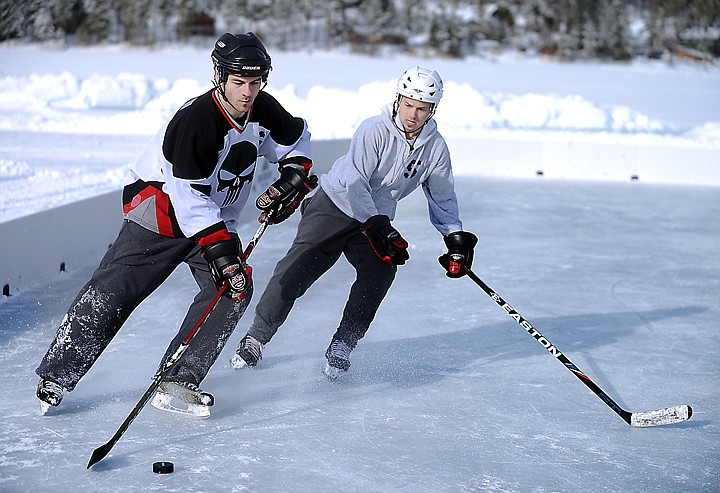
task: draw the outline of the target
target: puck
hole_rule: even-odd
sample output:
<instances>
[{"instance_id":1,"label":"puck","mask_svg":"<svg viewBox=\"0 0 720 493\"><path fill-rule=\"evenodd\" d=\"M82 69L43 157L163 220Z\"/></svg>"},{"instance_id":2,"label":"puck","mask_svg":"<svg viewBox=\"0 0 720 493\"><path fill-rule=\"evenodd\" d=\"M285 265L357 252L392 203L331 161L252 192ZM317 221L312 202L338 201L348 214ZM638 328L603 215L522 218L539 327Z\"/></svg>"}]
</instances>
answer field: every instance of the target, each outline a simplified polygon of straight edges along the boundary
<instances>
[{"instance_id":1,"label":"puck","mask_svg":"<svg viewBox=\"0 0 720 493\"><path fill-rule=\"evenodd\" d=\"M161 461L153 463L153 472L159 474L171 474L174 470L174 464L171 462Z\"/></svg>"}]
</instances>

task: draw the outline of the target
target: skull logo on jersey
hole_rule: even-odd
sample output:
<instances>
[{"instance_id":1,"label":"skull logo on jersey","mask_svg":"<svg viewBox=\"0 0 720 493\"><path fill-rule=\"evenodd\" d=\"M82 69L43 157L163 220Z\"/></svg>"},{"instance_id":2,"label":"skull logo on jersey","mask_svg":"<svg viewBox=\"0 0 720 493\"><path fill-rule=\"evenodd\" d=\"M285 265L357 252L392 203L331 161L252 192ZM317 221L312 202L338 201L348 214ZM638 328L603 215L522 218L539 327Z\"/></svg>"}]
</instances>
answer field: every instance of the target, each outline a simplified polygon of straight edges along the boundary
<instances>
[{"instance_id":1,"label":"skull logo on jersey","mask_svg":"<svg viewBox=\"0 0 720 493\"><path fill-rule=\"evenodd\" d=\"M232 146L224 160L218 173L218 192L227 191L221 207L225 207L235 202L239 198L244 187L251 184L254 176L255 164L257 157L257 149L251 142L243 141Z\"/></svg>"}]
</instances>

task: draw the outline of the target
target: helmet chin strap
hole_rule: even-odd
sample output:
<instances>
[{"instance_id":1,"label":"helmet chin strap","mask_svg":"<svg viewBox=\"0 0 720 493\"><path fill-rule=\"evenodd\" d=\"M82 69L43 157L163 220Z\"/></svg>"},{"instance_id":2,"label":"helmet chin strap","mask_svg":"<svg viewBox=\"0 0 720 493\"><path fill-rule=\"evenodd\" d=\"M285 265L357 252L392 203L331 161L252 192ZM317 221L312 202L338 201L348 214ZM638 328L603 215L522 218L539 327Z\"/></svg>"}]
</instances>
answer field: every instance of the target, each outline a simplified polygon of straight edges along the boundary
<instances>
[{"instance_id":1,"label":"helmet chin strap","mask_svg":"<svg viewBox=\"0 0 720 493\"><path fill-rule=\"evenodd\" d=\"M227 97L221 83L216 76L212 81L216 91L228 105L234 109L238 113L243 115L245 121L242 125L237 122L233 116L226 111L225 112L229 118L233 119L232 120L240 130L244 130L244 129L248 122L250 112L248 111L244 112L240 110L235 106L232 103ZM227 84L227 79L223 73L219 76L224 79L224 83ZM259 90L263 90L267 84L267 81L265 80L261 89Z\"/></svg>"},{"instance_id":2,"label":"helmet chin strap","mask_svg":"<svg viewBox=\"0 0 720 493\"><path fill-rule=\"evenodd\" d=\"M398 125L399 102L402 96L399 93L393 105L392 118L393 124L402 132L403 132L406 138L410 138L410 133L405 129L403 125ZM436 104L432 102L433 108L423 124L414 132L416 137L433 116L435 112Z\"/></svg>"}]
</instances>

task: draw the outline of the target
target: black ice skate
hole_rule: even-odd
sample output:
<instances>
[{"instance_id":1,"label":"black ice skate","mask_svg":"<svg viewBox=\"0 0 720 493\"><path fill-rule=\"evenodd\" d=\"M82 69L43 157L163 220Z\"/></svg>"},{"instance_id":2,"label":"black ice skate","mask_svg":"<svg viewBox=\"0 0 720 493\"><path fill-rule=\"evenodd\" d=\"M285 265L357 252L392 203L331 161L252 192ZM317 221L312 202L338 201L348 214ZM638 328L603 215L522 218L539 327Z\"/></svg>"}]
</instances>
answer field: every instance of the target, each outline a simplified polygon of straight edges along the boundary
<instances>
[{"instance_id":1,"label":"black ice skate","mask_svg":"<svg viewBox=\"0 0 720 493\"><path fill-rule=\"evenodd\" d=\"M62 400L64 391L63 387L55 382L42 378L41 378L37 386L36 395L40 402L41 410L41 414L45 415L51 406L58 406Z\"/></svg>"},{"instance_id":2,"label":"black ice skate","mask_svg":"<svg viewBox=\"0 0 720 493\"><path fill-rule=\"evenodd\" d=\"M241 339L241 340L231 360L231 366L235 369L240 369L246 366L254 368L262 358L263 344L253 337L247 334Z\"/></svg>"},{"instance_id":3,"label":"black ice skate","mask_svg":"<svg viewBox=\"0 0 720 493\"><path fill-rule=\"evenodd\" d=\"M333 380L337 379L342 373L347 372L350 366L349 356L352 349L345 342L338 340L333 340L327 349L325 355L327 361L324 372L327 377Z\"/></svg>"},{"instance_id":4,"label":"black ice skate","mask_svg":"<svg viewBox=\"0 0 720 493\"><path fill-rule=\"evenodd\" d=\"M210 408L214 403L214 396L208 392L202 391L197 385L187 382L171 382L165 381L160 384L150 404L157 409L168 412L199 418L206 418L210 416Z\"/></svg>"}]
</instances>

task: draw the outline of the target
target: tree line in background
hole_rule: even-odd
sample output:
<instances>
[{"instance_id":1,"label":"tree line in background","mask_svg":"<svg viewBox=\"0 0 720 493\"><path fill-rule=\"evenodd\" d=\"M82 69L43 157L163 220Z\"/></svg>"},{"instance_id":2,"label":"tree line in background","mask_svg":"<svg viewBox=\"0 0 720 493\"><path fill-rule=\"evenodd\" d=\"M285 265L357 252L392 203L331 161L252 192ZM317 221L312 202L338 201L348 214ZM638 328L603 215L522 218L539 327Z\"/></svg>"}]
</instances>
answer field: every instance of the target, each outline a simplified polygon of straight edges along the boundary
<instances>
[{"instance_id":1,"label":"tree line in background","mask_svg":"<svg viewBox=\"0 0 720 493\"><path fill-rule=\"evenodd\" d=\"M171 42L191 42L217 36L223 32L256 32L269 47L285 50L301 50L346 48L354 52L380 54L389 50L431 56L467 57L491 49L509 48L552 55L566 59L597 59L626 60L634 56L659 57L669 53L682 53L702 60L720 56L720 0L431 0L0 0L0 41L15 39L32 42L58 40L69 46L124 42L142 46Z\"/></svg>"}]
</instances>

